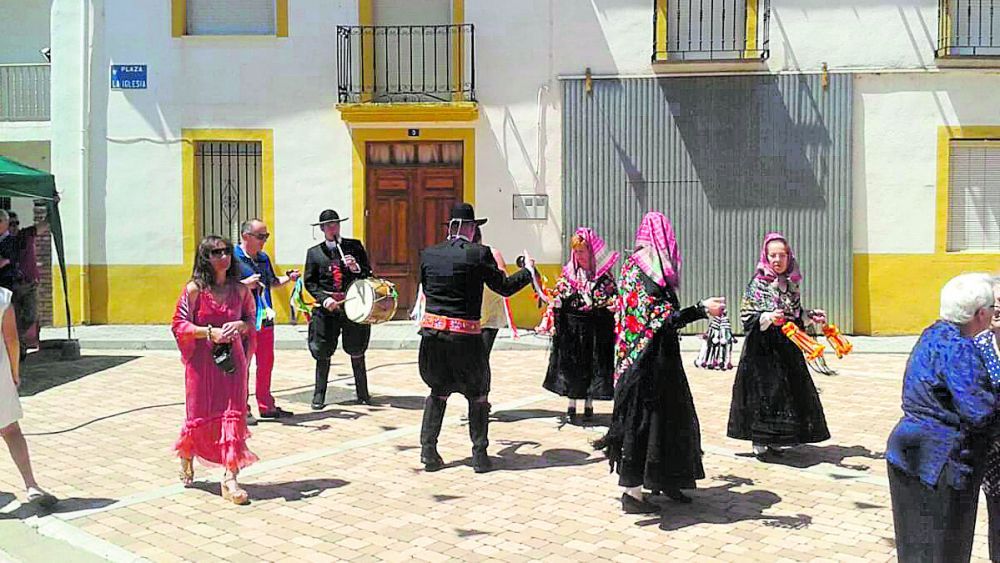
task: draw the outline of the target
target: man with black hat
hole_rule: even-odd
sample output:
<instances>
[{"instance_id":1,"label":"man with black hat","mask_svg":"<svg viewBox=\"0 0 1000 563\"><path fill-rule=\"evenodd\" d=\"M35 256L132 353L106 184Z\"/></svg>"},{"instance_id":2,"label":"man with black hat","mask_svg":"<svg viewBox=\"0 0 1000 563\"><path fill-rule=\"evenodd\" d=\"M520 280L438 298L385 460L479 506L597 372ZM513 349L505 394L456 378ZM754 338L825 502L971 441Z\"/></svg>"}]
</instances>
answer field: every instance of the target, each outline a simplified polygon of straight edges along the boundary
<instances>
[{"instance_id":1,"label":"man with black hat","mask_svg":"<svg viewBox=\"0 0 1000 563\"><path fill-rule=\"evenodd\" d=\"M358 403L372 404L367 385L365 354L370 340L370 326L352 322L346 316L342 308L346 290L355 280L372 277L372 272L366 251L359 240L340 237L340 223L348 218L341 219L336 211L328 209L322 212L317 223L324 235L324 241L308 250L305 264L304 283L306 289L317 301L309 324L308 343L311 354L316 361L314 394L311 406L314 411L324 409L331 357L337 348L338 339L343 335L343 349L351 358Z\"/></svg>"},{"instance_id":2,"label":"man with black hat","mask_svg":"<svg viewBox=\"0 0 1000 563\"><path fill-rule=\"evenodd\" d=\"M481 337L480 318L484 284L497 293L509 297L530 283L533 275L525 268L509 277L498 266L489 247L472 242L477 226L486 223L487 219L476 219L472 205L460 202L451 210L447 240L421 251L420 280L426 301L426 311L421 321L421 342L419 352L419 369L421 377L431 390L425 401L421 433L421 460L427 472L442 469L443 461L436 449L448 397L455 391L465 396L469 403L469 431L473 446L472 464L477 473L489 471L492 467L486 452L488 444L488 419L490 406L488 402L489 366L485 345ZM525 255L525 264L531 269L535 261Z\"/></svg>"}]
</instances>

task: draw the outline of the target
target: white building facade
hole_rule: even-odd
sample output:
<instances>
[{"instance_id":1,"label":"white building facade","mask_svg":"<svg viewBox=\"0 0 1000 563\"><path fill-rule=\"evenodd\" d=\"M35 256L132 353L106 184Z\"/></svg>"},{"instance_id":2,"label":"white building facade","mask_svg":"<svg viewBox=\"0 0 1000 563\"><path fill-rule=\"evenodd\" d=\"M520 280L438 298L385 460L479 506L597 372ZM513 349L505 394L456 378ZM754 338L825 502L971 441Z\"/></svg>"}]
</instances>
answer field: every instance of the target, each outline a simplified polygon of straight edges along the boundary
<instances>
[{"instance_id":1,"label":"white building facade","mask_svg":"<svg viewBox=\"0 0 1000 563\"><path fill-rule=\"evenodd\" d=\"M936 316L938 290L946 279L963 271L1000 270L1000 105L1000 33L1000 0L994 12L966 0L909 0L901 1L718 0L688 12L688 0L195 0L0 0L0 48L0 78L18 65L43 63L39 49L51 45L51 84L37 79L35 88L49 88L51 111L34 117L24 104L0 114L0 154L53 171L61 191L73 320L88 323L165 323L190 271L197 239L206 234L233 235L233 226L253 215L268 221L272 235L266 247L279 269L299 267L318 234L309 226L326 207L350 216L344 234L364 239L379 274L399 283L403 307L413 298L418 250L444 235L440 223L452 202L463 198L489 219L483 235L512 261L525 248L533 253L551 280L560 265L583 203L566 200L568 178L590 173L566 155L607 135L579 136L566 97L571 82L598 96L621 96L625 113L637 106L612 89L648 80L660 86L673 120L687 111L673 96L674 85L695 77L726 93L735 82L793 76L816 84L805 99L822 103L829 84L846 102L825 114L818 134L842 172L825 172L826 160L804 150L805 183L819 188L814 202L784 209L781 197L759 209L759 230L788 229L845 204L843 262L823 262L821 230L802 263L842 286L853 333L878 334L916 333ZM620 173L622 185L687 182L704 187L741 173L712 163L736 158L721 149L713 156L693 138L677 142L696 177L675 179L669 169L652 179L640 151L651 131L639 129L619 158L639 164ZM730 273L703 274L735 292L752 272L756 240L745 240ZM530 327L541 313L529 295L515 299L517 321ZM839 173L851 197L831 202L821 186ZM593 188L624 206L643 206L612 184ZM703 221L741 211L714 204L710 193ZM30 95L0 80L0 113L5 99ZM839 119L850 139L822 139ZM780 145L795 145L803 127L796 121ZM690 262L711 260L691 241Z\"/></svg>"}]
</instances>

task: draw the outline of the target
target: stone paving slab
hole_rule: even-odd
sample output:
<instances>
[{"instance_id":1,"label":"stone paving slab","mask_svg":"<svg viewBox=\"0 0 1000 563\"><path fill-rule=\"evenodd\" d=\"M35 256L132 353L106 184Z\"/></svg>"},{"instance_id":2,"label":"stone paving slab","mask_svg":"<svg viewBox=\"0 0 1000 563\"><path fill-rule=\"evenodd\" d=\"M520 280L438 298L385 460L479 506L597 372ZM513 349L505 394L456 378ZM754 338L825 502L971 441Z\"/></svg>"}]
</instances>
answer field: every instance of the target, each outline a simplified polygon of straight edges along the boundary
<instances>
[{"instance_id":1,"label":"stone paving slab","mask_svg":"<svg viewBox=\"0 0 1000 563\"><path fill-rule=\"evenodd\" d=\"M899 386L906 355L853 355L830 363L841 375L816 378L833 437L830 441L792 450L776 463L763 463L748 456L749 444L724 437L734 372L712 372L692 368L693 353L684 356L701 423L707 479L700 482L690 506L665 501L662 516L627 516L620 512L620 492L603 456L588 444L603 433L611 403L599 401L594 424L568 424L563 417L565 401L542 390L546 351L495 351L490 436L497 472L477 476L471 469L466 404L457 396L450 401L439 447L448 467L432 475L420 471L418 435L424 393L413 350L371 351L370 381L376 404L370 408L342 400L315 414L307 409L313 362L304 351L278 351L274 385L281 405L300 414L287 422L261 422L249 444L262 460L241 475L253 501L247 508L229 505L219 497L219 470L197 467L197 485L186 490L176 480L177 463L170 451L183 419L183 373L176 352L88 352L84 357L92 373L59 378L59 363L30 358L25 377L37 380L35 391L23 399L27 418L23 421L40 479L65 500L56 514L23 518L24 524L112 560L187 561L536 561L894 561L891 514L883 455L885 439L899 415ZM352 393L349 361L335 355L331 399L347 399ZM0 491L20 491L12 464L0 455ZM986 561L985 511L979 513L975 559Z\"/></svg>"}]
</instances>

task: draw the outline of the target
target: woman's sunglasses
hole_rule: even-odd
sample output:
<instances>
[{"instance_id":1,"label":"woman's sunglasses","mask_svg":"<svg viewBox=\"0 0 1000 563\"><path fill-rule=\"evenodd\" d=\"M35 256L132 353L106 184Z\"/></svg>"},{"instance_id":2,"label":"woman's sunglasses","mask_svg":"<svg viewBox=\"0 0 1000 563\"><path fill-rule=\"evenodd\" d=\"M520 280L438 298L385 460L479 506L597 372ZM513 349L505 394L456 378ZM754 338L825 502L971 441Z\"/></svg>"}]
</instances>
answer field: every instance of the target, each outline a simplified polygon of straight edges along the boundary
<instances>
[{"instance_id":1,"label":"woman's sunglasses","mask_svg":"<svg viewBox=\"0 0 1000 563\"><path fill-rule=\"evenodd\" d=\"M217 248L211 250L210 253L211 257L216 258L221 258L225 256L231 256L232 252L229 248Z\"/></svg>"}]
</instances>

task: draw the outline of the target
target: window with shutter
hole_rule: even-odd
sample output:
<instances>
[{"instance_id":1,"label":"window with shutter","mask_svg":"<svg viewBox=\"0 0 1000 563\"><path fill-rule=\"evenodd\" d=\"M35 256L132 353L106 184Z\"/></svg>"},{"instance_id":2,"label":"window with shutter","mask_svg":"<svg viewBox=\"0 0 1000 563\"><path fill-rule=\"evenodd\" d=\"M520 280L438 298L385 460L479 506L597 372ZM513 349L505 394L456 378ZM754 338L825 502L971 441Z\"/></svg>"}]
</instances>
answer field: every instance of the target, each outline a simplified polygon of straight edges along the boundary
<instances>
[{"instance_id":1,"label":"window with shutter","mask_svg":"<svg viewBox=\"0 0 1000 563\"><path fill-rule=\"evenodd\" d=\"M276 35L276 9L275 0L186 0L187 18L187 35Z\"/></svg>"},{"instance_id":2,"label":"window with shutter","mask_svg":"<svg viewBox=\"0 0 1000 563\"><path fill-rule=\"evenodd\" d=\"M1000 140L964 140L950 142L948 198L948 219L947 248L948 252L973 251L1000 252Z\"/></svg>"}]
</instances>

